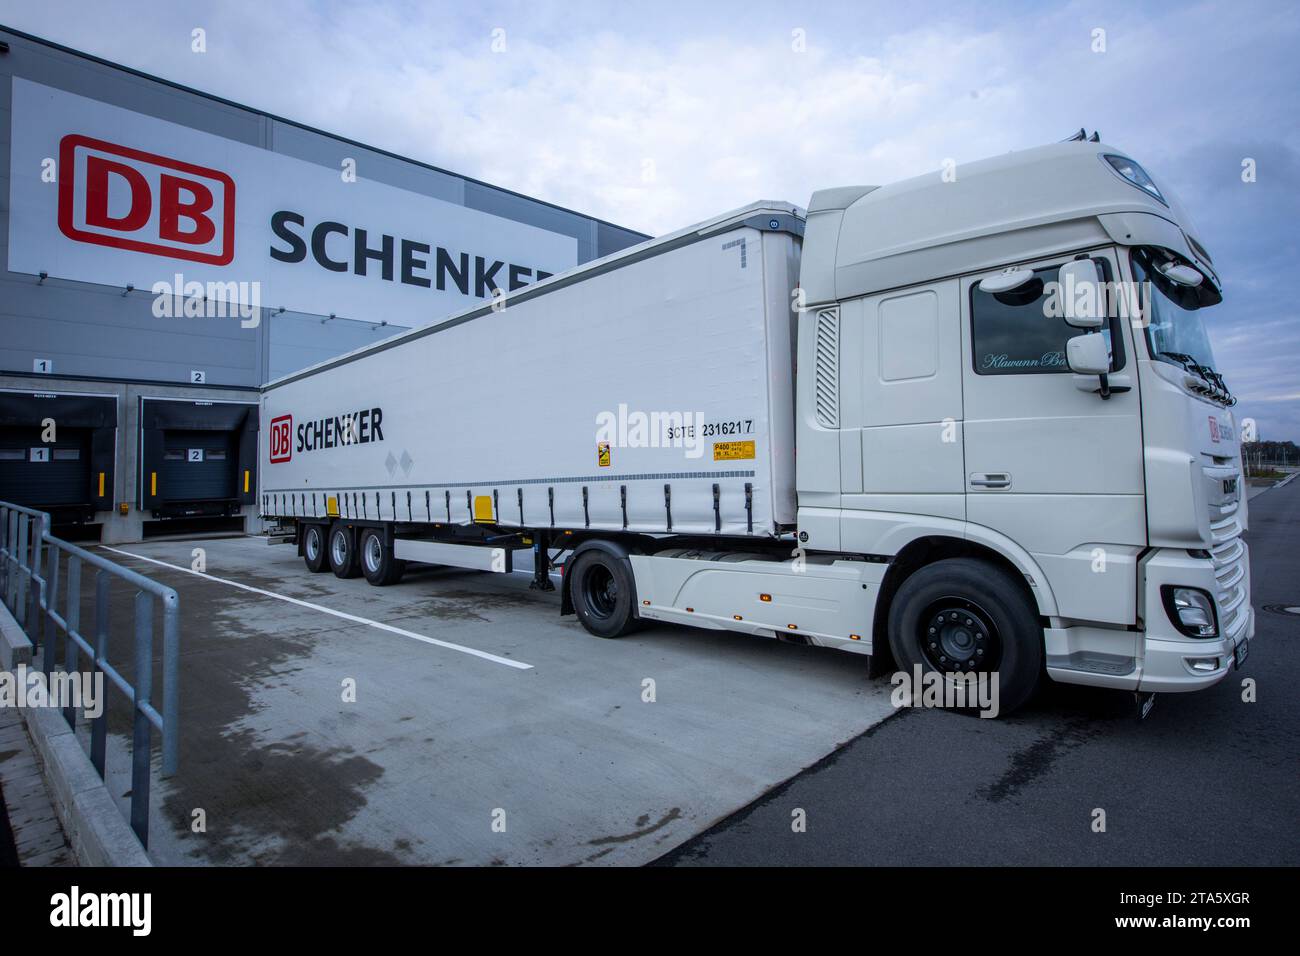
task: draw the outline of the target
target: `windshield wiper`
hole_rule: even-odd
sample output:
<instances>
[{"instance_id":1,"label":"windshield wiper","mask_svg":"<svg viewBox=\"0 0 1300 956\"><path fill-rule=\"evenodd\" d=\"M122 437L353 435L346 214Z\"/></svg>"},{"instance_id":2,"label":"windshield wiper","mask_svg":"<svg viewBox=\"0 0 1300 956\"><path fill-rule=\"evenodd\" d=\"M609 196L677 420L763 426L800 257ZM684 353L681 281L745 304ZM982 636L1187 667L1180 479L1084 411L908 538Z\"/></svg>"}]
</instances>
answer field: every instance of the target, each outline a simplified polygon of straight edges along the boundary
<instances>
[{"instance_id":1,"label":"windshield wiper","mask_svg":"<svg viewBox=\"0 0 1300 956\"><path fill-rule=\"evenodd\" d=\"M1191 372L1199 376L1222 393L1223 401L1229 406L1235 405L1237 400L1228 389L1221 375L1210 367L1197 362L1194 357L1186 353L1162 350L1158 355L1172 359L1183 367L1185 371Z\"/></svg>"},{"instance_id":2,"label":"windshield wiper","mask_svg":"<svg viewBox=\"0 0 1300 956\"><path fill-rule=\"evenodd\" d=\"M1237 404L1237 400L1231 393L1227 387L1221 374L1209 367L1202 366L1203 371L1202 374L1220 389L1225 397L1226 403L1230 406Z\"/></svg>"},{"instance_id":3,"label":"windshield wiper","mask_svg":"<svg viewBox=\"0 0 1300 956\"><path fill-rule=\"evenodd\" d=\"M1194 358L1186 353L1167 351L1162 350L1159 354L1173 359L1188 370L1195 370L1198 366Z\"/></svg>"}]
</instances>

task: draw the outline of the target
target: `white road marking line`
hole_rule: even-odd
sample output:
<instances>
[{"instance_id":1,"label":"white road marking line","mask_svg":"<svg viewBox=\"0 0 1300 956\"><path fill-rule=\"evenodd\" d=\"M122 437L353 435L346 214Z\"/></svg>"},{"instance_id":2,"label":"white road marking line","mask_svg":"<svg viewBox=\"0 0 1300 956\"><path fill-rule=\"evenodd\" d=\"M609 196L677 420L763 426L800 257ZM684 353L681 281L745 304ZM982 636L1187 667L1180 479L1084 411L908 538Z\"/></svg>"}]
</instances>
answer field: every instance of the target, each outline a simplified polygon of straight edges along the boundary
<instances>
[{"instance_id":1,"label":"white road marking line","mask_svg":"<svg viewBox=\"0 0 1300 956\"><path fill-rule=\"evenodd\" d=\"M465 646L433 638L387 624L241 583L142 555L113 548L106 545L99 545L103 550L133 558L247 591L327 614L335 617L409 638L424 643L456 651L521 670L533 669L533 665L524 662L506 658Z\"/></svg>"}]
</instances>

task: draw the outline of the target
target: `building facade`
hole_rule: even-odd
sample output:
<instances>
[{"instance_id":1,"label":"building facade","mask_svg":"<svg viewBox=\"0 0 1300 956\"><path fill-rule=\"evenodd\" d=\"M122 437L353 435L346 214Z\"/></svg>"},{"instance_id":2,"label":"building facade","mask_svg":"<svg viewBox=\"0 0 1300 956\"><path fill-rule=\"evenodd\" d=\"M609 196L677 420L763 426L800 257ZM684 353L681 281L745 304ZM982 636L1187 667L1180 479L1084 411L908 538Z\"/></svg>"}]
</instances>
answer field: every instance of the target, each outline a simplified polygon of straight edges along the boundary
<instances>
[{"instance_id":1,"label":"building facade","mask_svg":"<svg viewBox=\"0 0 1300 956\"><path fill-rule=\"evenodd\" d=\"M47 510L66 532L116 543L192 525L256 529L258 387L268 380L332 357L642 241L642 234L174 84L11 30L0 28L0 346L0 498Z\"/></svg>"}]
</instances>

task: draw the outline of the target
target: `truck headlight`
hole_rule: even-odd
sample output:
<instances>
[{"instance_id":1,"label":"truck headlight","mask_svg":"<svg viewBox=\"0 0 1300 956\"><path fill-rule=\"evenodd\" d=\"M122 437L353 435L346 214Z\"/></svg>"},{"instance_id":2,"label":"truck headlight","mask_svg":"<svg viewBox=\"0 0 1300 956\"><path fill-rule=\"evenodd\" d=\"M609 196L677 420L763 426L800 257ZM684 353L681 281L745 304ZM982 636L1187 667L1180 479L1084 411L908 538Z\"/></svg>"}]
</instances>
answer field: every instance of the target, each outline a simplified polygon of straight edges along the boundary
<instances>
[{"instance_id":1,"label":"truck headlight","mask_svg":"<svg viewBox=\"0 0 1300 956\"><path fill-rule=\"evenodd\" d=\"M1213 638L1218 636L1217 615L1213 600L1209 594L1197 588L1166 585L1161 588L1166 611L1171 622L1185 635L1196 638Z\"/></svg>"}]
</instances>

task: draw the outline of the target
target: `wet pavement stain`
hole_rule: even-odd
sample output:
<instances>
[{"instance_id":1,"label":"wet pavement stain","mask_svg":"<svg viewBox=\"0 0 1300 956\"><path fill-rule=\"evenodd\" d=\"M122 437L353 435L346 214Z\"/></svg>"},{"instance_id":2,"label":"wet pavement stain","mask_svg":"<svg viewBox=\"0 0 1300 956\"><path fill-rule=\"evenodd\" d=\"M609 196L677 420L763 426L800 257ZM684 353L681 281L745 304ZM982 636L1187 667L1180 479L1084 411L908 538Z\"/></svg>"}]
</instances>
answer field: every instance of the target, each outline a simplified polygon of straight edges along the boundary
<instances>
[{"instance_id":1,"label":"wet pavement stain","mask_svg":"<svg viewBox=\"0 0 1300 956\"><path fill-rule=\"evenodd\" d=\"M626 834L614 835L596 838L587 841L590 846L603 846L609 844L620 844L634 841L657 831L674 821L681 818L682 814L680 807L674 807L654 824L646 825L651 817L647 814L641 815L636 822L638 829Z\"/></svg>"},{"instance_id":2,"label":"wet pavement stain","mask_svg":"<svg viewBox=\"0 0 1300 956\"><path fill-rule=\"evenodd\" d=\"M400 864L403 860L383 851L365 847L342 845L330 837L322 837L305 844L288 846L275 860L258 860L259 864L266 864L295 866L366 867L389 866Z\"/></svg>"},{"instance_id":3,"label":"wet pavement stain","mask_svg":"<svg viewBox=\"0 0 1300 956\"><path fill-rule=\"evenodd\" d=\"M403 605L400 620L408 621L426 619L448 622L474 621L487 623L491 618L487 616L491 611L539 608L549 603L543 598L532 596L527 592L518 593L456 588L452 590L440 590L435 594L422 593L418 599Z\"/></svg>"},{"instance_id":4,"label":"wet pavement stain","mask_svg":"<svg viewBox=\"0 0 1300 956\"><path fill-rule=\"evenodd\" d=\"M432 619L446 623L469 622L485 622L489 620L472 608L455 602L435 599L426 599L421 601L405 605L402 614L391 619L395 623L409 623Z\"/></svg>"},{"instance_id":5,"label":"wet pavement stain","mask_svg":"<svg viewBox=\"0 0 1300 956\"><path fill-rule=\"evenodd\" d=\"M253 731L228 732L206 746L201 758L190 754L189 775L164 799L163 814L178 830L178 844L197 862L224 864L248 862L295 865L348 864L360 855L371 864L400 864L401 858L385 851L339 845L335 837L337 830L367 805L363 790L382 777L383 768L346 748L323 749L297 742L259 743ZM197 834L188 831L194 808L202 808L206 816L206 832Z\"/></svg>"},{"instance_id":6,"label":"wet pavement stain","mask_svg":"<svg viewBox=\"0 0 1300 956\"><path fill-rule=\"evenodd\" d=\"M196 864L393 865L408 861L396 852L339 843L338 830L367 806L365 791L384 775L383 767L346 747L318 747L307 742L305 730L268 742L248 725L266 705L257 702L258 692L285 686L313 652L320 630L280 634L250 622L278 620L264 610L272 600L247 594L232 595L228 586L217 583L198 584L192 576L154 567L151 575L172 587L183 588L185 619L209 622L204 627L182 628L182 670L181 773L160 785L158 812L170 827L176 849ZM130 734L129 708L119 695L110 705L110 733ZM191 832L195 809L204 810L206 833ZM254 586L252 575L230 575Z\"/></svg>"},{"instance_id":7,"label":"wet pavement stain","mask_svg":"<svg viewBox=\"0 0 1300 956\"><path fill-rule=\"evenodd\" d=\"M1032 743L1010 755L1010 764L1000 778L992 784L976 792L990 803L1000 802L1016 795L1049 772L1057 761L1068 752L1082 745L1097 734L1097 729L1086 720L1075 719L1063 726L1044 734Z\"/></svg>"}]
</instances>

